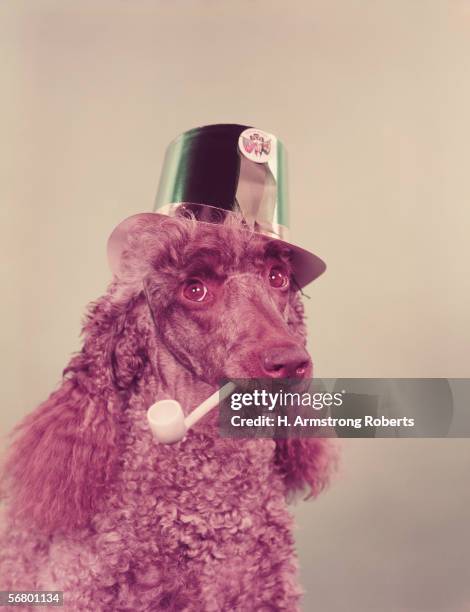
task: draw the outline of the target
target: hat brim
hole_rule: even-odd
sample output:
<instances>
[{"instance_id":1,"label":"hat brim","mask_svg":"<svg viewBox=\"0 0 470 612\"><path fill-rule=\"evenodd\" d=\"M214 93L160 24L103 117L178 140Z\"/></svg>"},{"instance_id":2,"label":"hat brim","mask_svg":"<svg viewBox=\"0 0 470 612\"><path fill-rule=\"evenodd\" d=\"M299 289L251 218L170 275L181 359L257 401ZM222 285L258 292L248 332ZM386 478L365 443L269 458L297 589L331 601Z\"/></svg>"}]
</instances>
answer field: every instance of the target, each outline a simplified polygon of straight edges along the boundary
<instances>
[{"instance_id":1,"label":"hat brim","mask_svg":"<svg viewBox=\"0 0 470 612\"><path fill-rule=\"evenodd\" d=\"M108 239L107 250L109 265L113 274L119 278L122 274L122 255L125 250L129 233L135 229L137 225L143 222L153 224L158 224L171 217L154 212L155 213L139 213L131 216L122 221L113 231ZM261 238L267 240L274 240L290 249L291 253L291 259L296 283L301 289L320 276L326 269L326 265L324 261L313 253L294 244L275 237L263 234L258 232L257 235ZM202 221L197 222L209 226L214 224Z\"/></svg>"}]
</instances>

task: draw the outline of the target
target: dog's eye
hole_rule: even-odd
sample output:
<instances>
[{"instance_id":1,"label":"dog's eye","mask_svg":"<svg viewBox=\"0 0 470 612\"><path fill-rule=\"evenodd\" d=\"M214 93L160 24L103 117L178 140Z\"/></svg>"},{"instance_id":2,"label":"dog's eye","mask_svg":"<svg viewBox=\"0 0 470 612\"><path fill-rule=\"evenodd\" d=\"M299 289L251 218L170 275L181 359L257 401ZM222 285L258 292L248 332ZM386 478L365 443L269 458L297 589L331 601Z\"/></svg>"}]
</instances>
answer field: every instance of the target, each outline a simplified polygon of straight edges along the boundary
<instances>
[{"instance_id":1,"label":"dog's eye","mask_svg":"<svg viewBox=\"0 0 470 612\"><path fill-rule=\"evenodd\" d=\"M275 266L270 269L269 275L269 281L271 286L275 288L286 288L289 284L289 275L285 269L279 266Z\"/></svg>"},{"instance_id":2,"label":"dog's eye","mask_svg":"<svg viewBox=\"0 0 470 612\"><path fill-rule=\"evenodd\" d=\"M182 293L185 298L191 301L202 302L206 297L208 292L207 288L201 280L197 279L189 279L184 283Z\"/></svg>"}]
</instances>

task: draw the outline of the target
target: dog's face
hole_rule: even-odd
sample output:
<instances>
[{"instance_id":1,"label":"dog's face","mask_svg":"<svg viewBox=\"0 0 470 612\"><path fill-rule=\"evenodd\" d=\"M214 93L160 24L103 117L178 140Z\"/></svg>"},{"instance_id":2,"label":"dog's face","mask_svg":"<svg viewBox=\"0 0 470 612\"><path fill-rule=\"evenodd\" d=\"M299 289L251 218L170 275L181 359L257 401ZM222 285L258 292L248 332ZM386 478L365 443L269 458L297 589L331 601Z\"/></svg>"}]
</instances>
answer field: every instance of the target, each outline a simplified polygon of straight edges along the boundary
<instances>
[{"instance_id":1,"label":"dog's face","mask_svg":"<svg viewBox=\"0 0 470 612\"><path fill-rule=\"evenodd\" d=\"M279 378L310 377L312 373L311 359L305 349L305 339L301 321L299 297L289 260L289 252L285 247L234 225L211 225L172 219L165 222L154 247L148 248L150 268L144 279L145 292L155 323L156 333L172 354L186 367L208 382L216 382L223 378Z\"/></svg>"}]
</instances>

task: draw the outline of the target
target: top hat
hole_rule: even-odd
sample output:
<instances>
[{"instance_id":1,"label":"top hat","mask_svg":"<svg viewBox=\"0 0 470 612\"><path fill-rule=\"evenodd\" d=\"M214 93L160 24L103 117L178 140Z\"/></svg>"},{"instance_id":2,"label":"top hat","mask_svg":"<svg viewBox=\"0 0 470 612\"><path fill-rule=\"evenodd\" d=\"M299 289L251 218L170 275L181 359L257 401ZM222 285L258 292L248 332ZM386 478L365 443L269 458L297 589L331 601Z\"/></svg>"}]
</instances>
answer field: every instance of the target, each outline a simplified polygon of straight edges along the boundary
<instances>
[{"instance_id":1,"label":"top hat","mask_svg":"<svg viewBox=\"0 0 470 612\"><path fill-rule=\"evenodd\" d=\"M180 216L189 213L201 223L222 223L228 214L241 215L248 227L258 234L279 241L290 248L294 278L301 289L324 272L326 265L318 256L290 242L288 234L288 209L286 175L286 152L282 143L273 135L251 127L234 124L218 124L195 128L184 133L171 142L167 149L153 213L140 213L127 218L116 227L108 240L108 257L113 274L120 275L121 256L126 247L128 234L137 222L144 217L159 223L163 216Z\"/></svg>"}]
</instances>

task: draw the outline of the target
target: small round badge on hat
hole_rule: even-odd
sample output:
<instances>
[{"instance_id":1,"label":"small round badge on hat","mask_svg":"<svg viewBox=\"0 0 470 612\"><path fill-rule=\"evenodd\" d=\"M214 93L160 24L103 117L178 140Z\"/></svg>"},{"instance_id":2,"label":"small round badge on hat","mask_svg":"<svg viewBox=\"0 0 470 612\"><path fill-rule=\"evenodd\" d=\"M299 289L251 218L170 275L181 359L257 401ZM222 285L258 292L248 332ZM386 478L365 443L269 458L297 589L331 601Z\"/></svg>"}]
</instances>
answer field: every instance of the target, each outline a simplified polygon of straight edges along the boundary
<instances>
[{"instance_id":1,"label":"small round badge on hat","mask_svg":"<svg viewBox=\"0 0 470 612\"><path fill-rule=\"evenodd\" d=\"M250 128L243 131L239 136L238 145L241 153L249 160L258 163L264 163L269 161L272 157L274 148L272 143L276 140L272 135L258 129Z\"/></svg>"}]
</instances>

